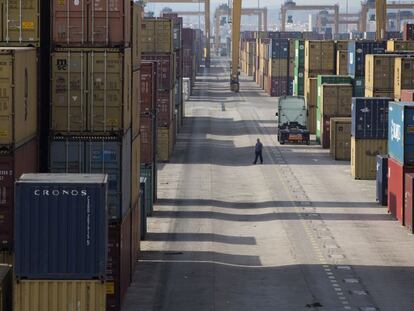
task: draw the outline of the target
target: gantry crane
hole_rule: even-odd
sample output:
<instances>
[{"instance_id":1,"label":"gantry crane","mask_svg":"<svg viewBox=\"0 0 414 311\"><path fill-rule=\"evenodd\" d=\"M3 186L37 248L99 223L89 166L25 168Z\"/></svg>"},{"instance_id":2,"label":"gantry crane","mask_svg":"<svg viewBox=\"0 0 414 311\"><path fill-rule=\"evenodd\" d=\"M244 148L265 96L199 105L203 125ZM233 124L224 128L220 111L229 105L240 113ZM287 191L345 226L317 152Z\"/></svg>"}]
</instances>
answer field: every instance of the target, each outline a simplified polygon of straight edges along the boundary
<instances>
[{"instance_id":1,"label":"gantry crane","mask_svg":"<svg viewBox=\"0 0 414 311\"><path fill-rule=\"evenodd\" d=\"M242 8L241 13L242 16L247 16L258 15L258 31L267 31L267 25L268 11L266 7L262 8ZM215 17L214 15L215 23L215 30L214 39L216 52L220 49L220 43L221 41L220 36L221 20L222 16L230 15L231 13L229 7L218 7L215 11Z\"/></svg>"},{"instance_id":2,"label":"gantry crane","mask_svg":"<svg viewBox=\"0 0 414 311\"><path fill-rule=\"evenodd\" d=\"M339 16L338 24L341 25L357 25L359 31L360 25L360 14L358 13L340 13ZM325 14L326 20L325 25L333 25L335 22L335 15L333 14L327 14L326 16ZM324 25L323 20L322 20L324 16L320 14L318 14L316 23L318 28L320 28Z\"/></svg>"},{"instance_id":3,"label":"gantry crane","mask_svg":"<svg viewBox=\"0 0 414 311\"><path fill-rule=\"evenodd\" d=\"M231 68L230 85L230 90L234 92L239 92L240 87L239 82L239 58L240 50L239 52L240 30L241 24L242 4L242 0L233 0L232 15L232 46L231 50L232 56Z\"/></svg>"},{"instance_id":4,"label":"gantry crane","mask_svg":"<svg viewBox=\"0 0 414 311\"><path fill-rule=\"evenodd\" d=\"M190 0L146 0L146 2L151 3L200 3L204 3L205 23L205 36L206 40L205 53L205 67L209 68L210 66L210 0L196 0L198 1Z\"/></svg>"},{"instance_id":5,"label":"gantry crane","mask_svg":"<svg viewBox=\"0 0 414 311\"><path fill-rule=\"evenodd\" d=\"M286 29L286 16L288 11L293 11L291 10L300 11L319 11L326 10L333 11L334 15L335 33L339 33L339 5L298 5L294 2L292 1L288 1L281 5L281 31L285 31Z\"/></svg>"}]
</instances>

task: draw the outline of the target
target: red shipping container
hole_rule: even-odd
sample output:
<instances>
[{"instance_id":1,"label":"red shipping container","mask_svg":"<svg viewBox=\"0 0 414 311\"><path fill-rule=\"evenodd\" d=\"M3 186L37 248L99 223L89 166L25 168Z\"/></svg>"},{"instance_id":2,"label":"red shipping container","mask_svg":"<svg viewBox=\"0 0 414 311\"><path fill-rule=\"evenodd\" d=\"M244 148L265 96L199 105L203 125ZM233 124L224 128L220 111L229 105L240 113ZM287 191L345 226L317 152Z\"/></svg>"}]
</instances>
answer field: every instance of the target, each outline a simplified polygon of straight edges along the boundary
<instances>
[{"instance_id":1,"label":"red shipping container","mask_svg":"<svg viewBox=\"0 0 414 311\"><path fill-rule=\"evenodd\" d=\"M287 78L273 77L269 77L268 82L269 86L269 90L270 96L275 97L283 96L288 95L288 82Z\"/></svg>"},{"instance_id":2,"label":"red shipping container","mask_svg":"<svg viewBox=\"0 0 414 311\"><path fill-rule=\"evenodd\" d=\"M157 108L157 126L160 127L169 127L173 118L173 111L176 107L173 107L173 90L169 90L167 91L158 91L157 96L156 104Z\"/></svg>"},{"instance_id":3,"label":"red shipping container","mask_svg":"<svg viewBox=\"0 0 414 311\"><path fill-rule=\"evenodd\" d=\"M24 173L34 173L38 172L38 143L37 139L33 139L13 151L0 155L0 250L10 250L13 248L14 198L14 182Z\"/></svg>"},{"instance_id":4,"label":"red shipping container","mask_svg":"<svg viewBox=\"0 0 414 311\"><path fill-rule=\"evenodd\" d=\"M82 0L74 1L69 1L53 0L51 9L52 19L52 41L54 45L75 47L76 45L81 47L88 46L122 47L129 46L130 41L131 21L131 5L129 0L95 1L91 2Z\"/></svg>"},{"instance_id":5,"label":"red shipping container","mask_svg":"<svg viewBox=\"0 0 414 311\"><path fill-rule=\"evenodd\" d=\"M155 158L156 138L156 127L155 118L150 116L141 116L141 126L140 130L141 136L141 152L140 150L141 159L140 157L141 164L149 164L154 163Z\"/></svg>"},{"instance_id":6,"label":"red shipping container","mask_svg":"<svg viewBox=\"0 0 414 311\"><path fill-rule=\"evenodd\" d=\"M404 225L404 203L405 181L405 174L410 173L414 173L414 167L405 167L393 158L389 158L388 165L388 210L391 215L398 220Z\"/></svg>"},{"instance_id":7,"label":"red shipping container","mask_svg":"<svg viewBox=\"0 0 414 311\"><path fill-rule=\"evenodd\" d=\"M401 90L401 101L404 102L409 102L414 101L414 90Z\"/></svg>"},{"instance_id":8,"label":"red shipping container","mask_svg":"<svg viewBox=\"0 0 414 311\"><path fill-rule=\"evenodd\" d=\"M140 198L135 206L133 206L131 213L131 269L131 279L137 263L140 249L140 242L141 230L140 226L141 216L141 198L142 200L141 196Z\"/></svg>"},{"instance_id":9,"label":"red shipping container","mask_svg":"<svg viewBox=\"0 0 414 311\"><path fill-rule=\"evenodd\" d=\"M403 36L403 40L407 41L410 40L414 40L414 24L406 24L404 25Z\"/></svg>"},{"instance_id":10,"label":"red shipping container","mask_svg":"<svg viewBox=\"0 0 414 311\"><path fill-rule=\"evenodd\" d=\"M409 229L411 233L414 233L414 227L413 229L414 221L414 216L413 209L414 205L413 202L414 196L413 198L414 182L414 174L410 173L406 174L405 175L405 185L404 206L404 222L405 226Z\"/></svg>"},{"instance_id":11,"label":"red shipping container","mask_svg":"<svg viewBox=\"0 0 414 311\"><path fill-rule=\"evenodd\" d=\"M169 90L174 87L175 77L174 67L175 67L174 63L175 55L173 54L146 54L141 57L142 60L151 61L155 61L158 63L157 68L157 73L158 91Z\"/></svg>"},{"instance_id":12,"label":"red shipping container","mask_svg":"<svg viewBox=\"0 0 414 311\"><path fill-rule=\"evenodd\" d=\"M131 282L132 271L131 266L131 230L132 214L130 210L120 222L110 223L108 226L108 251L107 274L107 302L106 311L117 311L121 310L121 306L128 288Z\"/></svg>"},{"instance_id":13,"label":"red shipping container","mask_svg":"<svg viewBox=\"0 0 414 311\"><path fill-rule=\"evenodd\" d=\"M141 63L141 115L148 115L154 113L155 107L156 98L157 90L157 80L156 76L157 70L157 62L151 62L145 61Z\"/></svg>"}]
</instances>

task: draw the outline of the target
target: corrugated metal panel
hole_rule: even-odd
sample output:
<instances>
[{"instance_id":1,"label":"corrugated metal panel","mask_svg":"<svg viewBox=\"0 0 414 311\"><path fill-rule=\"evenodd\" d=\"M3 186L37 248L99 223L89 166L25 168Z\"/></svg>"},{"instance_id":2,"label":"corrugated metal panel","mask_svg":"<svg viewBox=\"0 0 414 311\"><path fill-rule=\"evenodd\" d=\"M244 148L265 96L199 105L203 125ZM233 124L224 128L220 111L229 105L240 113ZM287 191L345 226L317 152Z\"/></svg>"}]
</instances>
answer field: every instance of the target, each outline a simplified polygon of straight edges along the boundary
<instances>
[{"instance_id":1,"label":"corrugated metal panel","mask_svg":"<svg viewBox=\"0 0 414 311\"><path fill-rule=\"evenodd\" d=\"M333 73L335 72L336 62L335 44L334 41L305 41L305 71L312 72L330 71Z\"/></svg>"},{"instance_id":2,"label":"corrugated metal panel","mask_svg":"<svg viewBox=\"0 0 414 311\"><path fill-rule=\"evenodd\" d=\"M55 311L59 310L72 311L102 311L106 309L106 284L100 281L82 280L63 280L59 281L41 280L23 280L14 283L14 288L13 311Z\"/></svg>"},{"instance_id":3,"label":"corrugated metal panel","mask_svg":"<svg viewBox=\"0 0 414 311\"><path fill-rule=\"evenodd\" d=\"M394 75L395 55L367 55L365 59L365 88L374 92L386 92L390 91L394 92Z\"/></svg>"},{"instance_id":4,"label":"corrugated metal panel","mask_svg":"<svg viewBox=\"0 0 414 311\"><path fill-rule=\"evenodd\" d=\"M141 177L146 179L147 184L150 186L145 188L145 211L147 216L151 216L153 211L153 202L155 201L154 192L155 187L154 183L156 183L155 178L154 171L154 167L150 165L142 165L141 168Z\"/></svg>"},{"instance_id":5,"label":"corrugated metal panel","mask_svg":"<svg viewBox=\"0 0 414 311\"><path fill-rule=\"evenodd\" d=\"M141 38L142 52L147 53L171 53L173 50L173 21L169 19L160 19L144 18L142 22L142 29Z\"/></svg>"},{"instance_id":6,"label":"corrugated metal panel","mask_svg":"<svg viewBox=\"0 0 414 311\"><path fill-rule=\"evenodd\" d=\"M134 207L138 205L140 189L140 168L141 160L140 162L141 152L141 139L140 135L136 137L135 137L132 142L131 171L131 188L132 186L131 195L131 207Z\"/></svg>"},{"instance_id":7,"label":"corrugated metal panel","mask_svg":"<svg viewBox=\"0 0 414 311\"><path fill-rule=\"evenodd\" d=\"M157 142L158 160L162 162L168 162L172 153L173 145L173 138L172 140L173 135L172 130L173 132L173 128L172 124L168 127L158 127L157 130Z\"/></svg>"},{"instance_id":8,"label":"corrugated metal panel","mask_svg":"<svg viewBox=\"0 0 414 311\"><path fill-rule=\"evenodd\" d=\"M2 22L0 23L1 45L26 46L31 45L38 46L40 41L39 19L40 15L40 0L26 1L10 1L1 0L1 6Z\"/></svg>"},{"instance_id":9,"label":"corrugated metal panel","mask_svg":"<svg viewBox=\"0 0 414 311\"><path fill-rule=\"evenodd\" d=\"M134 69L140 68L141 62L141 49L142 49L140 40L141 36L142 29L141 29L144 12L144 8L143 5L137 2L133 2L132 4L131 17L132 15L131 27L132 25L131 35L132 61L132 65Z\"/></svg>"},{"instance_id":10,"label":"corrugated metal panel","mask_svg":"<svg viewBox=\"0 0 414 311\"><path fill-rule=\"evenodd\" d=\"M387 178L388 172L388 156L386 155L378 155L377 158L377 164L376 169L377 167L376 182L376 199L378 203L384 206L386 206L388 201L388 176Z\"/></svg>"},{"instance_id":11,"label":"corrugated metal panel","mask_svg":"<svg viewBox=\"0 0 414 311\"><path fill-rule=\"evenodd\" d=\"M162 91L169 90L173 88L175 79L175 74L174 70L175 64L175 58L174 54L146 54L142 56L142 60L148 61L157 62L157 90Z\"/></svg>"},{"instance_id":12,"label":"corrugated metal panel","mask_svg":"<svg viewBox=\"0 0 414 311\"><path fill-rule=\"evenodd\" d=\"M119 219L130 209L131 203L131 132L130 130L122 137L55 137L50 144L50 171L57 173L103 173L108 174L108 214L110 219Z\"/></svg>"},{"instance_id":13,"label":"corrugated metal panel","mask_svg":"<svg viewBox=\"0 0 414 311\"><path fill-rule=\"evenodd\" d=\"M347 75L348 73L348 52L346 51L337 51L337 55L336 74L339 75Z\"/></svg>"},{"instance_id":14,"label":"corrugated metal panel","mask_svg":"<svg viewBox=\"0 0 414 311\"><path fill-rule=\"evenodd\" d=\"M389 143L388 154L400 163L404 165L410 165L414 164L414 102L389 102L389 118L388 139Z\"/></svg>"},{"instance_id":15,"label":"corrugated metal panel","mask_svg":"<svg viewBox=\"0 0 414 311\"><path fill-rule=\"evenodd\" d=\"M132 128L132 137L134 138L139 134L140 126L140 122L141 108L140 106L142 101L141 98L141 70L137 70L132 73L131 90L132 88L132 114L131 118Z\"/></svg>"},{"instance_id":16,"label":"corrugated metal panel","mask_svg":"<svg viewBox=\"0 0 414 311\"><path fill-rule=\"evenodd\" d=\"M51 23L52 29L52 41L54 45L75 47L89 45L105 47L110 47L129 46L131 37L131 5L129 0L94 1L92 6L88 1L69 1L53 0L51 9L52 15L52 19Z\"/></svg>"},{"instance_id":17,"label":"corrugated metal panel","mask_svg":"<svg viewBox=\"0 0 414 311\"><path fill-rule=\"evenodd\" d=\"M348 74L354 77L363 77L365 74L365 56L368 54L381 54L385 53L386 47L386 42L364 41L350 41L348 44Z\"/></svg>"},{"instance_id":18,"label":"corrugated metal panel","mask_svg":"<svg viewBox=\"0 0 414 311\"><path fill-rule=\"evenodd\" d=\"M404 58L398 57L395 59L394 78L394 96L396 100L401 100L401 94L402 90L414 89L414 58Z\"/></svg>"},{"instance_id":19,"label":"corrugated metal panel","mask_svg":"<svg viewBox=\"0 0 414 311\"><path fill-rule=\"evenodd\" d=\"M95 49L85 48L83 49L62 49L54 50L51 57L52 63L51 73L52 77L51 97L52 105L52 129L55 133L73 135L74 133L83 135L110 134L116 132L125 132L131 127L131 83L132 79L131 48L121 49Z\"/></svg>"},{"instance_id":20,"label":"corrugated metal panel","mask_svg":"<svg viewBox=\"0 0 414 311\"><path fill-rule=\"evenodd\" d=\"M330 118L330 152L335 160L342 160L349 161L351 156L351 118Z\"/></svg>"},{"instance_id":21,"label":"corrugated metal panel","mask_svg":"<svg viewBox=\"0 0 414 311\"><path fill-rule=\"evenodd\" d=\"M37 72L37 56L35 48L0 48L0 83L2 108L0 114L0 144L7 145L13 144L17 145L21 144L34 137L37 133Z\"/></svg>"},{"instance_id":22,"label":"corrugated metal panel","mask_svg":"<svg viewBox=\"0 0 414 311\"><path fill-rule=\"evenodd\" d=\"M316 134L316 126L317 118L316 114L317 112L317 78L309 78L308 84L309 83L308 93L306 94L307 104L308 118L308 122L307 127L311 134Z\"/></svg>"},{"instance_id":23,"label":"corrugated metal panel","mask_svg":"<svg viewBox=\"0 0 414 311\"><path fill-rule=\"evenodd\" d=\"M106 206L107 188L107 175L51 174L24 174L16 183L15 226L15 260L14 271L17 279L84 279L105 278L107 223L107 210Z\"/></svg>"},{"instance_id":24,"label":"corrugated metal panel","mask_svg":"<svg viewBox=\"0 0 414 311\"><path fill-rule=\"evenodd\" d=\"M378 140L374 139L359 139L351 138L351 172L352 176L356 179L367 180L376 180L376 155L387 154L387 140L385 139Z\"/></svg>"},{"instance_id":25,"label":"corrugated metal panel","mask_svg":"<svg viewBox=\"0 0 414 311\"><path fill-rule=\"evenodd\" d=\"M0 311L8 311L12 310L12 268L10 265L0 264Z\"/></svg>"},{"instance_id":26,"label":"corrugated metal panel","mask_svg":"<svg viewBox=\"0 0 414 311\"><path fill-rule=\"evenodd\" d=\"M141 233L141 226L142 212L145 213L145 209L143 212L142 209L143 195L141 191L141 181L139 184L139 190L140 194L139 197L138 204L132 208L131 213L131 281L136 266L138 262L139 253L140 249Z\"/></svg>"}]
</instances>

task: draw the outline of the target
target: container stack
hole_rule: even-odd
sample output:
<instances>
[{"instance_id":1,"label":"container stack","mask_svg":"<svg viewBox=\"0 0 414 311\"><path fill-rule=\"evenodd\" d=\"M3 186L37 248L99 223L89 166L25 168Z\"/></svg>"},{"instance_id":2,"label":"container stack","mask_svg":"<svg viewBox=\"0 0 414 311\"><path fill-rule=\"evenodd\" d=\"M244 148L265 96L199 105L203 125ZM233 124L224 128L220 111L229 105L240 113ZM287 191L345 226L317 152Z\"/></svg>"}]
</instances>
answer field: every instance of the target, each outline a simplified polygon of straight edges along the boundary
<instances>
[{"instance_id":1,"label":"container stack","mask_svg":"<svg viewBox=\"0 0 414 311\"><path fill-rule=\"evenodd\" d=\"M369 54L384 54L386 49L386 42L364 41L350 41L348 44L348 73L354 80L354 97L365 97L365 56Z\"/></svg>"},{"instance_id":2,"label":"container stack","mask_svg":"<svg viewBox=\"0 0 414 311\"><path fill-rule=\"evenodd\" d=\"M403 36L403 40L407 41L410 40L414 40L414 24L408 24L408 23L404 25Z\"/></svg>"},{"instance_id":3,"label":"container stack","mask_svg":"<svg viewBox=\"0 0 414 311\"><path fill-rule=\"evenodd\" d=\"M2 15L4 19L0 26L0 58L2 109L0 120L0 168L2 176L0 180L1 197L0 204L0 263L13 264L14 245L13 222L15 205L14 182L23 173L38 172L38 143L39 139L38 120L39 79L41 75L39 61L40 33L39 16L40 12L39 1L31 1L27 3L9 1L3 2L1 8ZM25 13L22 19L22 9ZM6 295L12 295L9 291Z\"/></svg>"},{"instance_id":4,"label":"container stack","mask_svg":"<svg viewBox=\"0 0 414 311\"><path fill-rule=\"evenodd\" d=\"M157 68L157 78L158 76L156 105L157 113L157 146L158 160L164 162L169 161L174 146L175 130L175 93L176 71L176 55L174 52L174 20L165 18L144 18L142 25L142 35L141 39L142 47L142 60L149 61L155 61L158 63Z\"/></svg>"},{"instance_id":5,"label":"container stack","mask_svg":"<svg viewBox=\"0 0 414 311\"><path fill-rule=\"evenodd\" d=\"M182 32L183 46L183 77L190 78L191 87L193 87L195 82L197 70L196 67L196 59L195 55L196 51L195 40L195 30L188 28L183 28Z\"/></svg>"},{"instance_id":6,"label":"container stack","mask_svg":"<svg viewBox=\"0 0 414 311\"><path fill-rule=\"evenodd\" d=\"M256 43L254 39L252 38L246 39L248 38L242 38L241 45L241 70L248 76L253 76L255 71L255 67L256 47Z\"/></svg>"},{"instance_id":7,"label":"container stack","mask_svg":"<svg viewBox=\"0 0 414 311\"><path fill-rule=\"evenodd\" d=\"M412 202L414 164L414 132L412 129L414 126L414 102L390 102L389 106L388 139L388 152L389 156L388 163L388 207L389 213L395 217L402 225L406 225L412 232L413 228L413 206ZM403 199L406 198L406 205Z\"/></svg>"},{"instance_id":8,"label":"container stack","mask_svg":"<svg viewBox=\"0 0 414 311\"><path fill-rule=\"evenodd\" d=\"M376 179L376 159L377 155L383 155L387 154L388 124L388 109L391 98L352 98L352 105L351 160L351 173L353 178L364 180L372 180Z\"/></svg>"},{"instance_id":9,"label":"container stack","mask_svg":"<svg viewBox=\"0 0 414 311\"><path fill-rule=\"evenodd\" d=\"M261 38L260 41L259 68L259 74L258 85L267 92L268 92L268 88L269 84L268 82L269 78L268 79L269 67L269 47L271 39L267 38Z\"/></svg>"},{"instance_id":10,"label":"container stack","mask_svg":"<svg viewBox=\"0 0 414 311\"><path fill-rule=\"evenodd\" d=\"M78 6L69 6L64 2L53 2L51 9L52 13L51 64L51 117L49 170L53 173L99 173L108 174L108 260L106 280L107 284L107 310L119 310L131 279L131 272L135 264L139 242L136 238L131 236L131 227L135 232L139 221L139 210L140 142L139 130L140 114L140 47L142 8L125 0L118 0L115 5L109 7L103 2L96 3L92 6L85 2Z\"/></svg>"},{"instance_id":11,"label":"container stack","mask_svg":"<svg viewBox=\"0 0 414 311\"><path fill-rule=\"evenodd\" d=\"M288 95L289 91L289 76L288 78L289 70L289 39L271 39L269 43L269 52L268 54L269 60L267 76L265 84L265 89L270 96L283 96Z\"/></svg>"},{"instance_id":12,"label":"container stack","mask_svg":"<svg viewBox=\"0 0 414 311\"><path fill-rule=\"evenodd\" d=\"M304 89L305 79L304 81L305 63L305 41L301 40L295 40L295 48L294 81L294 93L292 93L296 96L306 96ZM309 94L310 90L308 90Z\"/></svg>"},{"instance_id":13,"label":"container stack","mask_svg":"<svg viewBox=\"0 0 414 311\"><path fill-rule=\"evenodd\" d=\"M39 309L46 310L66 309L74 305L80 310L105 310L107 288L111 288L111 282L106 282L107 262L112 255L108 254L107 243L108 229L107 208L106 204L109 184L108 175L56 174L23 174L16 183L15 244L14 287L13 311L29 310L26 303L35 301ZM129 263L124 262L127 268Z\"/></svg>"}]
</instances>

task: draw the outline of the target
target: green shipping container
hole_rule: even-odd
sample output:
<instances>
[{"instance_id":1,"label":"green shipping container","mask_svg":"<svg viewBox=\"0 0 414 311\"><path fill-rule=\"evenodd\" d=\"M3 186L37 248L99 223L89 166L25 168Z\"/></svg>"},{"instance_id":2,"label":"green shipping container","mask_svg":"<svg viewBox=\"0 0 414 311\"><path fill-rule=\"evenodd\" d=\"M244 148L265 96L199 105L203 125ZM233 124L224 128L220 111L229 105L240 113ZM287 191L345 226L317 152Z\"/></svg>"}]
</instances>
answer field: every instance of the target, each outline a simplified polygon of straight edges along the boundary
<instances>
[{"instance_id":1,"label":"green shipping container","mask_svg":"<svg viewBox=\"0 0 414 311\"><path fill-rule=\"evenodd\" d=\"M293 94L296 96L304 96L304 72L305 50L305 41L301 40L295 40L295 54L294 71Z\"/></svg>"},{"instance_id":2,"label":"green shipping container","mask_svg":"<svg viewBox=\"0 0 414 311\"><path fill-rule=\"evenodd\" d=\"M321 130L319 125L321 124L321 88L320 88L322 84L350 84L354 83L352 77L348 76L325 75L318 75L317 80L317 124L316 139L319 143L320 141Z\"/></svg>"},{"instance_id":3,"label":"green shipping container","mask_svg":"<svg viewBox=\"0 0 414 311\"><path fill-rule=\"evenodd\" d=\"M155 188L154 185L155 180L154 175L154 166L150 165L141 165L141 168L140 173L142 178L145 178L149 186L144 188L146 192L145 195L145 204L146 214L147 216L151 216L153 211L154 193Z\"/></svg>"}]
</instances>

